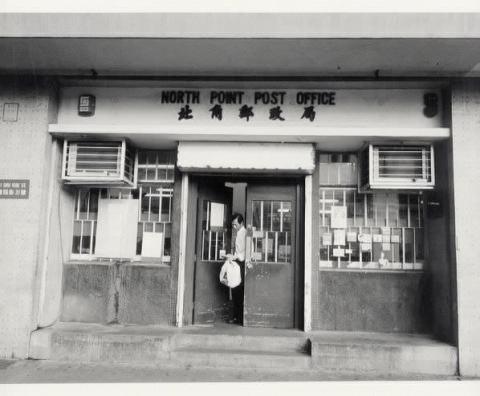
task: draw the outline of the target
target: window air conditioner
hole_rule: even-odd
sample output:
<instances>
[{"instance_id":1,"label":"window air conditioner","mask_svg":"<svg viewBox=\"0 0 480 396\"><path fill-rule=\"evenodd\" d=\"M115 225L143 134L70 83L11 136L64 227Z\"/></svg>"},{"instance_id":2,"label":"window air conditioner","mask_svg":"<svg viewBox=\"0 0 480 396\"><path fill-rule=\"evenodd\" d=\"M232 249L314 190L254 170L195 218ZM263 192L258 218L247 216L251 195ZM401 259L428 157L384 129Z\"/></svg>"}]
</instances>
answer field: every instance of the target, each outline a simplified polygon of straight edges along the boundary
<instances>
[{"instance_id":1,"label":"window air conditioner","mask_svg":"<svg viewBox=\"0 0 480 396\"><path fill-rule=\"evenodd\" d=\"M360 152L359 183L360 191L367 191L377 189L425 190L434 188L435 183L434 176L434 156L433 145L405 145L369 144Z\"/></svg>"},{"instance_id":2,"label":"window air conditioner","mask_svg":"<svg viewBox=\"0 0 480 396\"><path fill-rule=\"evenodd\" d=\"M103 185L134 186L135 162L135 152L128 147L125 140L117 141L64 141L62 179L69 184L92 185Z\"/></svg>"}]
</instances>

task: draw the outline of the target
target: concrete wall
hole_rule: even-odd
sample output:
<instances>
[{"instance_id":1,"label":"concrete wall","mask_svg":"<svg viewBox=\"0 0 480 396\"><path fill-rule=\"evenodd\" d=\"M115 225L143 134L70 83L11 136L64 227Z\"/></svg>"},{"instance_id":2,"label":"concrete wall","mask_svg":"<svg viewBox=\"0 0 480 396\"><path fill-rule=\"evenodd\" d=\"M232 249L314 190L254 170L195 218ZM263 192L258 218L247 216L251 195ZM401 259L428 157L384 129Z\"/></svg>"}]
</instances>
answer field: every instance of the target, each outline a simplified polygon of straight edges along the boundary
<instances>
[{"instance_id":1,"label":"concrete wall","mask_svg":"<svg viewBox=\"0 0 480 396\"><path fill-rule=\"evenodd\" d=\"M51 150L51 138L47 131L48 122L55 122L55 88L46 81L21 79L4 77L0 81L0 155L2 159L0 167L0 179L30 179L30 194L28 199L0 199L0 274L0 316L2 323L0 327L0 357L12 357L25 358L28 354L30 332L37 327L38 295L40 288L38 281L45 249L44 230L46 218L46 205L48 193L48 173ZM5 103L18 103L18 121L6 121L2 116Z\"/></svg>"},{"instance_id":2,"label":"concrete wall","mask_svg":"<svg viewBox=\"0 0 480 396\"><path fill-rule=\"evenodd\" d=\"M456 248L455 252L457 275L458 341L460 374L468 376L480 376L480 310L479 306L480 274L480 267L478 263L478 239L480 224L479 186L480 182L480 80L462 80L454 83L452 89L452 132L454 207L454 220Z\"/></svg>"}]
</instances>

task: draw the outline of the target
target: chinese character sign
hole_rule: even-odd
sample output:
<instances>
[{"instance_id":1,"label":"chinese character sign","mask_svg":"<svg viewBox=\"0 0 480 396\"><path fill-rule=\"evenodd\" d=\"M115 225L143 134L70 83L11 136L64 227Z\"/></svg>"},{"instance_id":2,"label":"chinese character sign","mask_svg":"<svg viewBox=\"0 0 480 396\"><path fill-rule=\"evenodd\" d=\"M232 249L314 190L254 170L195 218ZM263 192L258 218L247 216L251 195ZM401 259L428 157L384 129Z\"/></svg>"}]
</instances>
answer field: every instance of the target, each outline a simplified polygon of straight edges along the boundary
<instances>
[{"instance_id":1,"label":"chinese character sign","mask_svg":"<svg viewBox=\"0 0 480 396\"><path fill-rule=\"evenodd\" d=\"M28 199L29 195L29 180L21 179L0 179L0 198L5 199Z\"/></svg>"}]
</instances>

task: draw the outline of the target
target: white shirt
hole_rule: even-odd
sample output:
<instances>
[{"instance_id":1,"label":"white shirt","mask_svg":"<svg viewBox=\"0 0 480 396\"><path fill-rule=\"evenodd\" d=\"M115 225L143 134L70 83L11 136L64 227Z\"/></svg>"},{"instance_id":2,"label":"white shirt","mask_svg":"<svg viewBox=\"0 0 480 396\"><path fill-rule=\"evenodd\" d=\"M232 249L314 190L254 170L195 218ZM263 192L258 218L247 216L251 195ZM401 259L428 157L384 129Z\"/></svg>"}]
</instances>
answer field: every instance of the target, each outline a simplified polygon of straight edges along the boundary
<instances>
[{"instance_id":1,"label":"white shirt","mask_svg":"<svg viewBox=\"0 0 480 396\"><path fill-rule=\"evenodd\" d=\"M246 228L242 225L237 231L236 235L235 246L235 253L233 257L233 259L237 259L240 261L245 261L246 243Z\"/></svg>"}]
</instances>

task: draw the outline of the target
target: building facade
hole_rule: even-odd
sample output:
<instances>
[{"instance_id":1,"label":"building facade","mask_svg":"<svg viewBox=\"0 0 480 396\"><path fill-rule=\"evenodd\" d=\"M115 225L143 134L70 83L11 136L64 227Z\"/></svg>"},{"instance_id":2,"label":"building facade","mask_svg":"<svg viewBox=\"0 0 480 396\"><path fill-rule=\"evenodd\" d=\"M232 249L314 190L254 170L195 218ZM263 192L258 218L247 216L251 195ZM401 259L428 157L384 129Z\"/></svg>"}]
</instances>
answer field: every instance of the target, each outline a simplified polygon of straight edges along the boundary
<instances>
[{"instance_id":1,"label":"building facade","mask_svg":"<svg viewBox=\"0 0 480 396\"><path fill-rule=\"evenodd\" d=\"M227 322L232 309L228 290L217 281L224 254L232 250L231 214L243 213L247 229L247 255L253 266L245 272L244 327L298 329L308 333L317 331L385 333L427 335L456 349L460 375L479 375L480 344L476 338L480 325L476 286L479 275L473 255L479 214L476 203L478 167L477 161L480 86L476 78L478 29L464 29L474 23L476 15L431 16L425 20L391 15L302 15L281 17L267 14L248 17L229 15L208 16L194 15L113 17L115 28L105 27L101 16L5 16L0 47L6 55L1 82L2 182L1 208L2 256L2 357L26 358L31 356L36 331L62 322L183 327ZM78 21L88 22L93 29L85 36ZM386 21L396 22L388 34L381 28Z\"/></svg>"}]
</instances>

